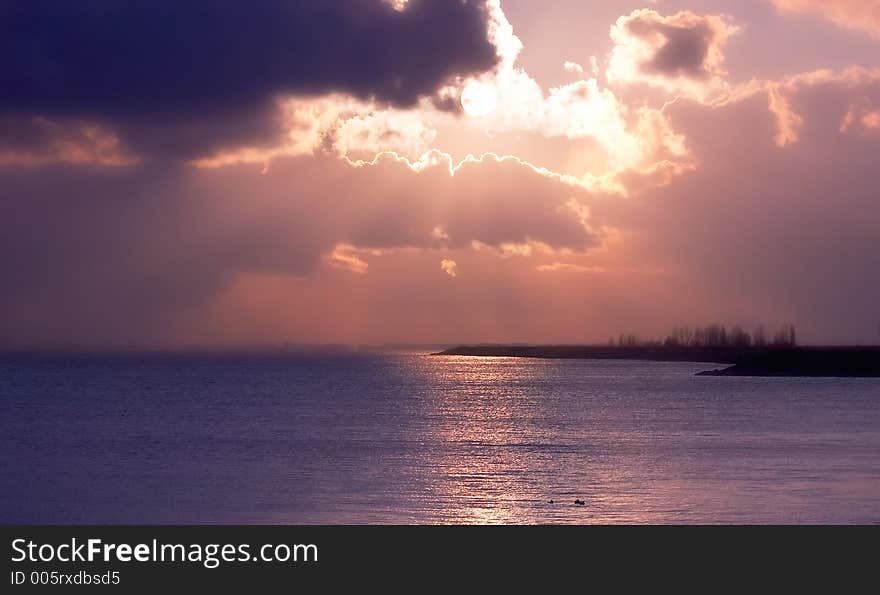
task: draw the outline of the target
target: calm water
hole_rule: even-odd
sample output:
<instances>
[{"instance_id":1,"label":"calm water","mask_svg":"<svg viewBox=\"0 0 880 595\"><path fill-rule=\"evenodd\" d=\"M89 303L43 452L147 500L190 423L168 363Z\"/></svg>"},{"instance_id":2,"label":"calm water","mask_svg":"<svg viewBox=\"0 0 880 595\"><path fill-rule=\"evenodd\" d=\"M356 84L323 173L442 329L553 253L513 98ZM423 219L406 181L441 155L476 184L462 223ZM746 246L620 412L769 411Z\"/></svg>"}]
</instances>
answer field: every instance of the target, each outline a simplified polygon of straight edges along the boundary
<instances>
[{"instance_id":1,"label":"calm water","mask_svg":"<svg viewBox=\"0 0 880 595\"><path fill-rule=\"evenodd\" d=\"M706 364L440 357L407 355L226 355L0 358L0 469L0 522L76 523L430 523L787 522L880 522L880 379L770 379L694 377Z\"/></svg>"}]
</instances>

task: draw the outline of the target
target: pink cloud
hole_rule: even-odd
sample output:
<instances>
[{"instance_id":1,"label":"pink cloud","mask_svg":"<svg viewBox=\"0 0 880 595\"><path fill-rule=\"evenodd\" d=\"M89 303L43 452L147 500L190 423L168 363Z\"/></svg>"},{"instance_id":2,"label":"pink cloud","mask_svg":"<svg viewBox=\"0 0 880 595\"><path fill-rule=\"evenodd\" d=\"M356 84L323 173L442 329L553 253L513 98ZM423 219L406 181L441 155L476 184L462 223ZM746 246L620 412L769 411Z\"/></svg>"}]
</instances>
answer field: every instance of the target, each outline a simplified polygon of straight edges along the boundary
<instances>
[{"instance_id":1,"label":"pink cloud","mask_svg":"<svg viewBox=\"0 0 880 595\"><path fill-rule=\"evenodd\" d=\"M851 29L864 31L876 37L880 37L880 0L771 0L775 6L784 11L806 14L818 14L838 25Z\"/></svg>"},{"instance_id":2,"label":"pink cloud","mask_svg":"<svg viewBox=\"0 0 880 595\"><path fill-rule=\"evenodd\" d=\"M685 135L699 166L663 187L651 187L634 194L632 202L598 204L592 208L594 226L608 221L628 231L628 243L617 249L629 253L629 259L658 258L674 279L687 279L690 286L681 296L729 321L796 320L813 341L871 340L876 334L876 304L880 297L880 280L866 272L879 267L875 251L880 225L875 192L876 160L880 139L875 135L840 134L840 122L857 97L873 106L880 98L880 77L871 71L857 69L837 73L825 72L795 76L715 107L684 100L669 108L671 123ZM779 143L778 110L768 109L768 95L778 92L799 123L796 142Z\"/></svg>"},{"instance_id":3,"label":"pink cloud","mask_svg":"<svg viewBox=\"0 0 880 595\"><path fill-rule=\"evenodd\" d=\"M623 84L642 83L661 88L672 93L681 93L701 98L726 89L723 48L727 40L739 30L728 18L718 15L701 16L686 10L666 17L651 9L640 9L619 18L611 28L611 37L615 44L609 58L607 76L610 83Z\"/></svg>"}]
</instances>

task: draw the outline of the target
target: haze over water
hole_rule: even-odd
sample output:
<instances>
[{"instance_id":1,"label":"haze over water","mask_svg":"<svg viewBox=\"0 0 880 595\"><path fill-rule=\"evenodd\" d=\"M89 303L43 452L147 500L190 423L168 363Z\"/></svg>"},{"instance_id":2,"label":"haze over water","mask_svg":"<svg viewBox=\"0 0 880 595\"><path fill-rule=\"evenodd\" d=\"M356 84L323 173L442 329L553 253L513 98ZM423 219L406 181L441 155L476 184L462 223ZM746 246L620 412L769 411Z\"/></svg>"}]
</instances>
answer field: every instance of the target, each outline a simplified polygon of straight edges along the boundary
<instances>
[{"instance_id":1,"label":"haze over water","mask_svg":"<svg viewBox=\"0 0 880 595\"><path fill-rule=\"evenodd\" d=\"M801 378L718 378L693 376L712 365L651 362L444 357L423 354L363 355L226 354L146 355L4 356L0 359L0 429L5 439L0 458L0 521L7 523L566 523L877 523L880 519L880 379Z\"/></svg>"}]
</instances>

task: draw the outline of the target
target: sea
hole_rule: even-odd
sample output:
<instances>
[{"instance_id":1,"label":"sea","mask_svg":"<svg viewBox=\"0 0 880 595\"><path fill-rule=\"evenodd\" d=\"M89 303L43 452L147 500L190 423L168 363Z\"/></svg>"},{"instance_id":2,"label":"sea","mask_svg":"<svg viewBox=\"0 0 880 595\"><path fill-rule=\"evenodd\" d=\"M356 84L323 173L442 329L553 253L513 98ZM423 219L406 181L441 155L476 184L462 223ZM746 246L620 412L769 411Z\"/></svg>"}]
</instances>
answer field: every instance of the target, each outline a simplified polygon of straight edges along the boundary
<instances>
[{"instance_id":1,"label":"sea","mask_svg":"<svg viewBox=\"0 0 880 595\"><path fill-rule=\"evenodd\" d=\"M440 356L427 353L279 352L32 354L0 354L0 524L184 524L199 523L320 524L636 524L880 523L880 379L707 377L694 374L719 365L612 360L567 360Z\"/></svg>"}]
</instances>

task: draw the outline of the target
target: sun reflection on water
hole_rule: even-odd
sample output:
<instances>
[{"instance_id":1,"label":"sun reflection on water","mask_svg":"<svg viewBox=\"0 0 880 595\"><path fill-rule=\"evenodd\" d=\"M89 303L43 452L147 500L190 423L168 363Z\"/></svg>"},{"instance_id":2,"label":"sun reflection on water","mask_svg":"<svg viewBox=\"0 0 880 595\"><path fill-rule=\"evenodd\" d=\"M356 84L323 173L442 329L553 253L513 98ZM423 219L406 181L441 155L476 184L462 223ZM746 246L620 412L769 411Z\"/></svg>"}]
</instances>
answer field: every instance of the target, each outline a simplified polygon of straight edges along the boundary
<instances>
[{"instance_id":1,"label":"sun reflection on water","mask_svg":"<svg viewBox=\"0 0 880 595\"><path fill-rule=\"evenodd\" d=\"M880 482L875 475L851 477L842 485L827 482L820 471L804 477L797 469L830 464L829 476L840 463L803 455L827 440L840 444L840 433L816 433L816 426L823 418L791 420L791 405L771 400L756 408L753 396L757 390L772 394L781 388L753 379L751 388L740 392L727 385L718 393L684 364L415 356L406 364L422 385L433 387L429 398L419 399L420 417L427 421L413 429L424 448L416 460L428 470L421 497L431 502L418 522L467 523L596 523L736 522L777 518L782 509L790 516L815 514L817 484L834 491L834 497L849 498L864 506L865 485L880 494ZM849 446L861 461L867 455L862 443L876 443L877 436L851 437ZM805 432L794 432L793 423L811 423Z\"/></svg>"},{"instance_id":2,"label":"sun reflection on water","mask_svg":"<svg viewBox=\"0 0 880 595\"><path fill-rule=\"evenodd\" d=\"M566 427L558 424L570 405L552 388L558 368L547 361L509 358L479 358L451 357L431 360L418 368L430 384L445 387L442 395L434 402L430 417L435 423L426 428L425 442L444 445L427 454L432 469L429 496L439 507L437 522L486 523L590 522L595 519L595 509L600 508L606 512L616 509L637 510L633 505L638 493L626 497L617 490L613 493L604 491L602 487L626 480L612 467L603 469L600 459L614 456L614 452L603 452L576 438L570 431L580 433L589 420L579 417ZM647 517L629 513L627 520L631 522L648 521ZM579 506L574 503L583 498L587 504ZM605 436L606 441L614 438L613 433ZM534 390L546 385L547 391Z\"/></svg>"}]
</instances>

